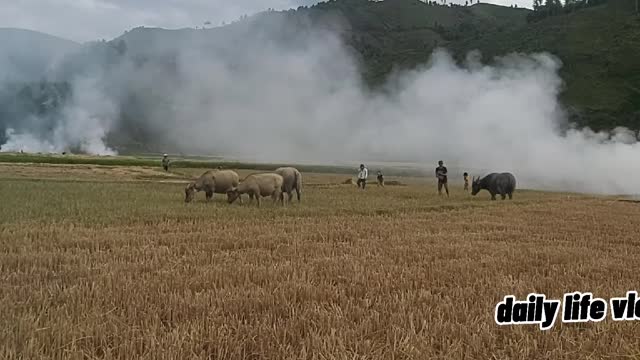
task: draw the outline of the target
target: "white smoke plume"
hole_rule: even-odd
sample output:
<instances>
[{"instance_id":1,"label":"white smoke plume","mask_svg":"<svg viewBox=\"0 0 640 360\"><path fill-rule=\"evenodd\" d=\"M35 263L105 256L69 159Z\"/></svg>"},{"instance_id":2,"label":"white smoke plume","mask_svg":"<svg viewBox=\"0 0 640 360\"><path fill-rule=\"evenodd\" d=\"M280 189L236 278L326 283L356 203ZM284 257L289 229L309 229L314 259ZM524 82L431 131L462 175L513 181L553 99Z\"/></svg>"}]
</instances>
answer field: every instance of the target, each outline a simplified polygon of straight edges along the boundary
<instances>
[{"instance_id":1,"label":"white smoke plume","mask_svg":"<svg viewBox=\"0 0 640 360\"><path fill-rule=\"evenodd\" d=\"M21 151L33 153L59 153L73 149L89 154L100 155L115 155L116 151L108 147L104 141L108 131L112 127L117 115L117 106L99 90L99 78L80 78L73 82L73 95L71 101L65 105L61 112L60 119L54 122L52 128L45 131L40 130L45 120L32 117L28 123L36 124L34 128L18 131L12 128L7 128L6 133L7 142L1 146L2 151L16 152Z\"/></svg>"},{"instance_id":2,"label":"white smoke plume","mask_svg":"<svg viewBox=\"0 0 640 360\"><path fill-rule=\"evenodd\" d=\"M564 83L557 73L562 63L550 54L513 54L499 59L490 67L477 62L478 54L471 53L465 66L458 66L445 51L435 51L429 64L413 71L401 72L390 79L384 92L370 94L361 83L357 63L333 34L321 33L301 51L290 51L266 46L255 49L252 57L243 58L242 72L233 69L239 65L185 51L178 64L184 84L177 93L172 115L163 124L183 149L204 152L218 151L259 161L300 161L333 162L403 161L423 164L429 174L439 158L473 175L483 175L490 171L509 171L515 173L521 187L599 193L638 193L640 170L629 165L640 156L640 146L635 133L626 129L616 129L611 133L594 133L588 129L571 129L561 132L567 118L557 99Z\"/></svg>"},{"instance_id":3,"label":"white smoke plume","mask_svg":"<svg viewBox=\"0 0 640 360\"><path fill-rule=\"evenodd\" d=\"M420 163L430 175L437 159L473 175L482 175L490 171L515 173L519 187L597 193L640 194L640 168L631 166L640 156L637 134L626 129L616 129L610 133L594 133L587 129L567 129L566 116L557 99L564 83L558 74L562 62L549 54L514 54L498 59L490 66L479 63L477 53L471 53L464 66L458 66L445 51L436 51L428 64L411 71L400 71L390 78L383 91L371 92L362 84L358 61L334 32L318 30L309 34L304 42L292 45L269 40L269 34L253 33L254 41L240 41L232 36L219 40L213 52L195 35L191 42L181 41L175 60L175 73L170 75L151 65L140 68L127 63L102 81L113 81L124 98L112 99L99 93L91 81L84 85L86 91L78 91L65 123L41 144L58 149L73 143L82 143L87 152L112 153L101 140L114 125L115 112L128 95L145 99L145 126L163 135L182 152L241 157L257 161L289 162L348 163L395 161ZM11 135L12 146L28 144L33 138ZM154 46L168 49L156 39Z\"/></svg>"}]
</instances>

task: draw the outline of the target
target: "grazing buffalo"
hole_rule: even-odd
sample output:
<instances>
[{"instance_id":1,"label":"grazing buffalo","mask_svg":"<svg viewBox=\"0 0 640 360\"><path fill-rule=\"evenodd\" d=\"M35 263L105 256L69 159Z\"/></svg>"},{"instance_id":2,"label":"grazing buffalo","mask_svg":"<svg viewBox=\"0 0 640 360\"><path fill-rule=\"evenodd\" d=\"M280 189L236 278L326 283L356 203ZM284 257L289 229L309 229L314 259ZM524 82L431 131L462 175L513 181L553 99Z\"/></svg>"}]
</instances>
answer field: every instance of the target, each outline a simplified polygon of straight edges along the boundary
<instances>
[{"instance_id":1,"label":"grazing buffalo","mask_svg":"<svg viewBox=\"0 0 640 360\"><path fill-rule=\"evenodd\" d=\"M205 192L207 201L212 200L214 193L225 194L239 184L239 178L236 172L229 170L211 170L205 172L196 180L187 185L185 189L185 202L191 202L193 199L196 192L203 191Z\"/></svg>"},{"instance_id":2,"label":"grazing buffalo","mask_svg":"<svg viewBox=\"0 0 640 360\"><path fill-rule=\"evenodd\" d=\"M473 178L472 187L472 192L471 194L475 196L480 190L487 190L491 195L491 200L496 200L496 194L500 194L502 199L504 200L508 194L509 199L512 199L512 195L516 187L516 180L513 174L506 172L508 173L492 173L482 178Z\"/></svg>"},{"instance_id":3,"label":"grazing buffalo","mask_svg":"<svg viewBox=\"0 0 640 360\"><path fill-rule=\"evenodd\" d=\"M300 200L302 189L302 176L300 172L295 168L291 167L282 167L275 170L275 173L281 175L283 178L283 187L282 191L288 195L288 202L290 203L292 199L292 191L295 190L296 192L298 203Z\"/></svg>"},{"instance_id":4,"label":"grazing buffalo","mask_svg":"<svg viewBox=\"0 0 640 360\"><path fill-rule=\"evenodd\" d=\"M260 197L264 197L271 196L274 203L278 200L283 204L283 178L281 175L274 173L261 173L257 174L251 174L241 181L238 186L227 191L228 201L229 204L233 203L236 199L241 198L241 194L248 194L250 198L250 205L255 197L258 208L260 205Z\"/></svg>"}]
</instances>

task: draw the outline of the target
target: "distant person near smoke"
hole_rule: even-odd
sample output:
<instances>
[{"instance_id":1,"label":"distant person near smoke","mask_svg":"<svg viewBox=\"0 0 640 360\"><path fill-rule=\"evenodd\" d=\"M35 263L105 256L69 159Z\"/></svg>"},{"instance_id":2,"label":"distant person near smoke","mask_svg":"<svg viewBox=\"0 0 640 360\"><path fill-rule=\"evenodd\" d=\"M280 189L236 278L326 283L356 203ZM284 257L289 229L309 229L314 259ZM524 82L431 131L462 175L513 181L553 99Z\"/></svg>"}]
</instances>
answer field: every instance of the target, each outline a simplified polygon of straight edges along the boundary
<instances>
[{"instance_id":1,"label":"distant person near smoke","mask_svg":"<svg viewBox=\"0 0 640 360\"><path fill-rule=\"evenodd\" d=\"M438 163L439 166L436 169L435 173L438 180L438 191L439 195L442 195L442 188L444 185L444 187L446 191L447 197L449 197L449 193L447 181L447 169L444 165L443 161L441 159Z\"/></svg>"},{"instance_id":2,"label":"distant person near smoke","mask_svg":"<svg viewBox=\"0 0 640 360\"><path fill-rule=\"evenodd\" d=\"M468 192L469 188L469 182L468 173L466 172L465 171L463 175L464 181L464 191L467 192Z\"/></svg>"},{"instance_id":3,"label":"distant person near smoke","mask_svg":"<svg viewBox=\"0 0 640 360\"><path fill-rule=\"evenodd\" d=\"M365 189L366 183L368 176L368 170L363 163L360 166L360 170L358 174L357 186L363 190Z\"/></svg>"},{"instance_id":4,"label":"distant person near smoke","mask_svg":"<svg viewBox=\"0 0 640 360\"><path fill-rule=\"evenodd\" d=\"M162 165L165 171L168 172L169 170L169 166L170 162L168 158L168 154L164 154L163 157L162 161Z\"/></svg>"},{"instance_id":5,"label":"distant person near smoke","mask_svg":"<svg viewBox=\"0 0 640 360\"><path fill-rule=\"evenodd\" d=\"M384 177L381 171L378 171L377 174L377 182L378 186L380 186L384 187Z\"/></svg>"}]
</instances>

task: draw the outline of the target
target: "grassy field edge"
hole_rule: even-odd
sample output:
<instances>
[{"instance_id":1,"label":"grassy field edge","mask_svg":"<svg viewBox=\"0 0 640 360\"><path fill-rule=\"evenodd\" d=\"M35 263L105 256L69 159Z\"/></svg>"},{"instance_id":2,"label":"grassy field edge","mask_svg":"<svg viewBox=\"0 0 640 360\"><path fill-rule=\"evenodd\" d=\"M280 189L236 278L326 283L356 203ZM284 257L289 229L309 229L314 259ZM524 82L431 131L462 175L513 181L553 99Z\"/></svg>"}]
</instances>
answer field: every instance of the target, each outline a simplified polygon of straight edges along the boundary
<instances>
[{"instance_id":1,"label":"grassy field edge","mask_svg":"<svg viewBox=\"0 0 640 360\"><path fill-rule=\"evenodd\" d=\"M147 157L143 158L131 156L98 156L30 154L0 153L0 163L48 164L87 165L118 166L135 166L160 167L160 158L155 159ZM355 172L354 168L346 166L322 165L310 165L275 163L258 163L218 160L220 161L209 161L185 159L176 159L171 161L171 168L216 168L219 166L225 168L264 171L273 170L279 167L286 166L294 166L303 172L337 174L352 174ZM378 167L388 175L397 176L413 176L420 175L420 171L409 169L400 169L392 167Z\"/></svg>"}]
</instances>

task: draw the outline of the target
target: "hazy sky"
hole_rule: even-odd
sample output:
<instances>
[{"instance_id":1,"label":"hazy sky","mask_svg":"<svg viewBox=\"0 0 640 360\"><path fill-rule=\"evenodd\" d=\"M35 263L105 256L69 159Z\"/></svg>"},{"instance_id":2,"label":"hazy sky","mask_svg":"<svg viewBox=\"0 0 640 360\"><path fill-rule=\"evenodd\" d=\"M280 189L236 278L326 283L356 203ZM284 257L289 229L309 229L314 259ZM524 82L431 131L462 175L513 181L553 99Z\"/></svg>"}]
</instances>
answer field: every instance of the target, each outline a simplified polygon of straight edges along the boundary
<instances>
[{"instance_id":1,"label":"hazy sky","mask_svg":"<svg viewBox=\"0 0 640 360\"><path fill-rule=\"evenodd\" d=\"M82 42L104 38L108 40L120 35L126 30L139 26L174 28L202 26L208 20L214 25L220 25L223 21L230 22L245 14L249 15L270 8L283 9L316 3L318 0L0 0L0 27L13 27L31 29ZM529 7L531 1L521 0L493 0L488 2L499 4L517 4L524 7Z\"/></svg>"}]
</instances>

